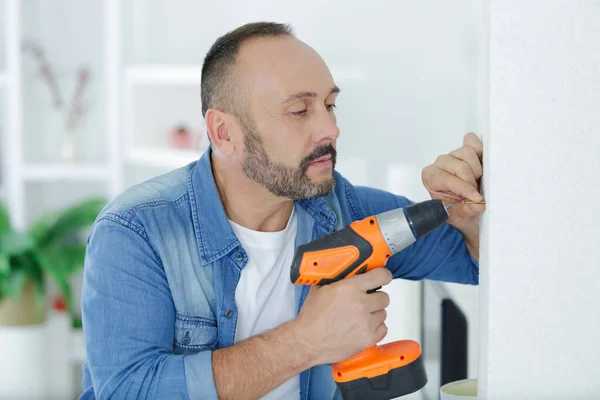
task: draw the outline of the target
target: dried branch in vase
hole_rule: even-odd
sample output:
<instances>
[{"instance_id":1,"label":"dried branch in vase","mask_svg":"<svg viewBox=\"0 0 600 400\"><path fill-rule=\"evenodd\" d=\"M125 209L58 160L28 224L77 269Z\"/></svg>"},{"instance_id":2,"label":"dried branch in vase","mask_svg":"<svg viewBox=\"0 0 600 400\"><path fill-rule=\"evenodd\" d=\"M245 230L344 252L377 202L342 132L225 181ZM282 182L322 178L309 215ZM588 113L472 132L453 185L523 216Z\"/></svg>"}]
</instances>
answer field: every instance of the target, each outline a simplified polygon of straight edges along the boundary
<instances>
[{"instance_id":1,"label":"dried branch in vase","mask_svg":"<svg viewBox=\"0 0 600 400\"><path fill-rule=\"evenodd\" d=\"M81 67L78 74L77 84L73 95L68 117L67 120L67 130L72 132L75 131L85 113L87 112L88 108L84 106L83 101L85 90L89 84L91 73L89 69L85 67Z\"/></svg>"},{"instance_id":2,"label":"dried branch in vase","mask_svg":"<svg viewBox=\"0 0 600 400\"><path fill-rule=\"evenodd\" d=\"M22 50L26 53L31 53L32 57L36 60L39 65L39 69L42 77L49 87L55 108L59 109L63 107L64 103L58 85L55 73L47 59L43 50L40 46L32 42L24 41L22 45Z\"/></svg>"},{"instance_id":3,"label":"dried branch in vase","mask_svg":"<svg viewBox=\"0 0 600 400\"><path fill-rule=\"evenodd\" d=\"M50 91L54 108L60 112L64 113L63 116L65 123L65 142L61 151L63 158L71 160L74 156L74 134L81 124L85 116L89 111L90 107L85 103L84 98L90 84L92 74L90 68L86 66L81 66L76 76L76 85L68 109L65 109L66 103L62 95L55 72L48 60L44 51L40 45L30 41L24 41L22 44L22 52L31 54L32 58L37 62L42 79L47 85Z\"/></svg>"}]
</instances>

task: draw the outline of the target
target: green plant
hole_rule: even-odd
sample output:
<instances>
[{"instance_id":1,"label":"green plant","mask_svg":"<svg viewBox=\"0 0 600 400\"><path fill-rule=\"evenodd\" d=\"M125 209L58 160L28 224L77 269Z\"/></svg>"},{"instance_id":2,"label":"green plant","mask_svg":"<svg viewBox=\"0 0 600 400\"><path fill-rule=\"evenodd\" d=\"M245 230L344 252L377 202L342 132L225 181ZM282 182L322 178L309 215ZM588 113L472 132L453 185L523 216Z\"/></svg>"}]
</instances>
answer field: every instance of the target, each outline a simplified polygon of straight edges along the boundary
<instances>
[{"instance_id":1,"label":"green plant","mask_svg":"<svg viewBox=\"0 0 600 400\"><path fill-rule=\"evenodd\" d=\"M69 281L74 272L83 266L86 244L83 231L91 225L106 203L104 200L94 198L79 202L67 208L45 214L26 231L16 231L11 225L7 208L0 201L0 301L8 297L19 300L27 279L34 283L36 312L43 313L46 305L45 280L47 276L52 278L66 302L67 309L73 317L72 293Z\"/></svg>"}]
</instances>

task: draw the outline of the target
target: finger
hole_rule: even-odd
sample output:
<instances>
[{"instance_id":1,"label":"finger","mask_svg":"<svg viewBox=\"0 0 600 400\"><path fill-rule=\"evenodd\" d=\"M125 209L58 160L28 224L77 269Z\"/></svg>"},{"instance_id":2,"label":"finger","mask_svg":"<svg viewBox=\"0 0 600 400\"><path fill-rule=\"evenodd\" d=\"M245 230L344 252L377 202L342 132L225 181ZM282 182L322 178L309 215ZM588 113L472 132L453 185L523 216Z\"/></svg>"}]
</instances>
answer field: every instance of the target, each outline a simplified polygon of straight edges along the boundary
<instances>
[{"instance_id":1,"label":"finger","mask_svg":"<svg viewBox=\"0 0 600 400\"><path fill-rule=\"evenodd\" d=\"M390 302L389 296L386 292L377 291L377 292L366 294L366 306L368 311L372 313L382 310L389 306Z\"/></svg>"},{"instance_id":2,"label":"finger","mask_svg":"<svg viewBox=\"0 0 600 400\"><path fill-rule=\"evenodd\" d=\"M468 146L464 146L450 153L454 157L468 163L474 175L475 179L479 179L483 174L483 170L481 162L474 148Z\"/></svg>"},{"instance_id":3,"label":"finger","mask_svg":"<svg viewBox=\"0 0 600 400\"><path fill-rule=\"evenodd\" d=\"M464 146L467 146L473 148L480 159L483 157L483 144L480 138L475 134L471 132L465 135L463 141Z\"/></svg>"},{"instance_id":4,"label":"finger","mask_svg":"<svg viewBox=\"0 0 600 400\"><path fill-rule=\"evenodd\" d=\"M476 179L473 171L471 167L467 162L457 158L449 154L439 156L434 164L437 168L450 174L454 175L458 177L464 181L471 183L475 187L477 187Z\"/></svg>"},{"instance_id":5,"label":"finger","mask_svg":"<svg viewBox=\"0 0 600 400\"><path fill-rule=\"evenodd\" d=\"M435 179L435 175L439 172L437 166L433 165L429 165L422 170L422 182L427 190L429 192L433 199L440 199L446 202L451 203L455 203L463 200L463 198L454 194L447 192L443 191L430 187L430 182Z\"/></svg>"},{"instance_id":6,"label":"finger","mask_svg":"<svg viewBox=\"0 0 600 400\"><path fill-rule=\"evenodd\" d=\"M455 207L450 211L457 214L460 218L465 219L469 219L477 216L484 212L486 208L485 204L469 204L467 205L463 205L459 207Z\"/></svg>"},{"instance_id":7,"label":"finger","mask_svg":"<svg viewBox=\"0 0 600 400\"><path fill-rule=\"evenodd\" d=\"M382 324L378 326L375 333L374 341L373 345L379 342L384 339L388 332L388 328L386 324L382 322Z\"/></svg>"},{"instance_id":8,"label":"finger","mask_svg":"<svg viewBox=\"0 0 600 400\"><path fill-rule=\"evenodd\" d=\"M432 198L437 199L443 200L446 203L457 203L462 201L463 197L451 193L439 191L430 191Z\"/></svg>"},{"instance_id":9,"label":"finger","mask_svg":"<svg viewBox=\"0 0 600 400\"><path fill-rule=\"evenodd\" d=\"M376 268L362 274L354 276L348 279L349 284L353 284L357 286L360 290L365 292L372 289L387 285L392 281L392 274L388 269L384 268Z\"/></svg>"},{"instance_id":10,"label":"finger","mask_svg":"<svg viewBox=\"0 0 600 400\"><path fill-rule=\"evenodd\" d=\"M427 187L433 188L441 192L448 192L454 195L460 196L464 199L471 201L479 202L484 199L478 191L476 186L457 177L445 171L439 171L439 173L432 177Z\"/></svg>"},{"instance_id":11,"label":"finger","mask_svg":"<svg viewBox=\"0 0 600 400\"><path fill-rule=\"evenodd\" d=\"M377 327L384 323L387 317L387 311L385 310L379 310L379 311L372 313L373 318L372 319L374 323L374 326Z\"/></svg>"}]
</instances>

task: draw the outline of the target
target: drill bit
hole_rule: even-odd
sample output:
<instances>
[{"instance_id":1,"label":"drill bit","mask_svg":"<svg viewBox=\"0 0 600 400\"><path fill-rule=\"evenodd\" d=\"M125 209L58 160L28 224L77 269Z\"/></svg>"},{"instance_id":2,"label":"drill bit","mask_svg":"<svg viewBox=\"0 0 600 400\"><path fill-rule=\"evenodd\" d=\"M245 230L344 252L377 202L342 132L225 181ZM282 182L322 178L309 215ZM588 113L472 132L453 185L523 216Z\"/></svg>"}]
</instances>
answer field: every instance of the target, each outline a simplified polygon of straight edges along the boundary
<instances>
[{"instance_id":1,"label":"drill bit","mask_svg":"<svg viewBox=\"0 0 600 400\"><path fill-rule=\"evenodd\" d=\"M486 202L485 200L479 201L475 201L463 200L462 204L486 204Z\"/></svg>"},{"instance_id":2,"label":"drill bit","mask_svg":"<svg viewBox=\"0 0 600 400\"><path fill-rule=\"evenodd\" d=\"M464 200L462 202L456 203L455 204L451 203L445 204L445 207L447 212L456 204L462 204L464 205L469 204L473 204L477 205L480 204L485 205L487 201L483 200L478 202L474 201Z\"/></svg>"}]
</instances>

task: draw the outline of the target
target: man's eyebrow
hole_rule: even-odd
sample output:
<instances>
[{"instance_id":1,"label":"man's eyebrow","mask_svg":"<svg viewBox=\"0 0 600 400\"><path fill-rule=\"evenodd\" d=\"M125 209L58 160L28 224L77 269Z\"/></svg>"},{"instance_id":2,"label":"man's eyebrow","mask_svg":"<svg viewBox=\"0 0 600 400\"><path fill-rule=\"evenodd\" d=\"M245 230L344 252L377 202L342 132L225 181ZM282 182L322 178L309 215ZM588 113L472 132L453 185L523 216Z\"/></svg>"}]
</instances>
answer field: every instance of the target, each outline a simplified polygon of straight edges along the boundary
<instances>
[{"instance_id":1,"label":"man's eyebrow","mask_svg":"<svg viewBox=\"0 0 600 400\"><path fill-rule=\"evenodd\" d=\"M300 99L305 98L312 98L317 97L317 93L316 92L306 91L302 91L293 94L283 100L282 104L287 104ZM339 93L340 91L339 87L335 86L330 90L329 95L336 93Z\"/></svg>"}]
</instances>

